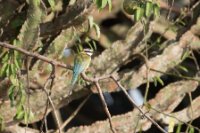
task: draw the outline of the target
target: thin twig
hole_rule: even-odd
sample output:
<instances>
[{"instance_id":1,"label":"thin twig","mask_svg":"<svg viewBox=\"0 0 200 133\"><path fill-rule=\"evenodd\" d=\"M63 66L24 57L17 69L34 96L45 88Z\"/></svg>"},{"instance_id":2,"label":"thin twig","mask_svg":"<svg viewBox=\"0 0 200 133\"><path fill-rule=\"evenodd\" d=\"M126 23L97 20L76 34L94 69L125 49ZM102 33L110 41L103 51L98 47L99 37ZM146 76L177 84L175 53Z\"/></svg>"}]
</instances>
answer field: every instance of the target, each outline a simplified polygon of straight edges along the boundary
<instances>
[{"instance_id":1,"label":"thin twig","mask_svg":"<svg viewBox=\"0 0 200 133\"><path fill-rule=\"evenodd\" d=\"M52 107L53 111L55 114L57 125L58 127L59 133L61 133L60 123L58 118L57 113L54 112L56 112L56 110L52 100L50 96L48 95L47 94L48 99L48 100L50 103ZM43 90L46 92L44 93L49 94L47 90L45 89L47 88L43 88Z\"/></svg>"},{"instance_id":2,"label":"thin twig","mask_svg":"<svg viewBox=\"0 0 200 133\"><path fill-rule=\"evenodd\" d=\"M28 115L30 116L30 91L29 86L30 88L29 82L30 84L29 79L29 68L28 70L29 66L29 61L28 63L29 59L30 58L26 57L25 62L26 74L27 72L26 78L27 86L26 84L27 94L27 106L26 111L28 111ZM28 126L29 117L27 122L26 120L26 124L25 133L26 133L26 129Z\"/></svg>"},{"instance_id":3,"label":"thin twig","mask_svg":"<svg viewBox=\"0 0 200 133\"><path fill-rule=\"evenodd\" d=\"M28 56L33 57L34 57L41 60L54 65L54 66L58 66L68 69L72 70L72 67L68 65L63 64L54 60L41 55L36 53L33 53L18 47L7 43L5 42L0 42L0 46L10 49L15 50Z\"/></svg>"},{"instance_id":4,"label":"thin twig","mask_svg":"<svg viewBox=\"0 0 200 133\"><path fill-rule=\"evenodd\" d=\"M189 124L192 124L194 115L194 112L192 102L192 97L191 92L188 92L189 99L190 103L191 113L192 111L191 115L192 113L191 118L191 122L190 120ZM188 132L191 126L188 125L186 131L187 132Z\"/></svg>"},{"instance_id":5,"label":"thin twig","mask_svg":"<svg viewBox=\"0 0 200 133\"><path fill-rule=\"evenodd\" d=\"M55 107L52 100L50 96L48 96L48 98L53 109L54 115L55 113L56 122L58 127L59 133L62 133L60 126L60 122L57 115Z\"/></svg>"},{"instance_id":6,"label":"thin twig","mask_svg":"<svg viewBox=\"0 0 200 133\"><path fill-rule=\"evenodd\" d=\"M117 133L116 132L113 126L111 118L111 114L109 112L108 108L106 104L106 102L104 98L103 93L97 80L95 83L94 81L96 88L97 86L98 93L102 102L104 109L104 110L106 113L108 117L110 125L110 127L113 133Z\"/></svg>"},{"instance_id":7,"label":"thin twig","mask_svg":"<svg viewBox=\"0 0 200 133\"><path fill-rule=\"evenodd\" d=\"M148 57L147 57L142 53L137 53L133 55L136 56L142 57L142 58L145 63L147 71L146 72L146 78L147 82L146 80L147 84L146 82L145 92L144 99L144 103L148 102L147 101L149 90L150 81L149 80L149 76L150 68L148 64ZM147 47L146 45L146 49L147 51ZM149 54L147 52L144 53Z\"/></svg>"},{"instance_id":8,"label":"thin twig","mask_svg":"<svg viewBox=\"0 0 200 133\"><path fill-rule=\"evenodd\" d=\"M193 51L191 49L191 54L193 59L196 66L197 71L199 72L200 70L197 59L196 58Z\"/></svg>"},{"instance_id":9,"label":"thin twig","mask_svg":"<svg viewBox=\"0 0 200 133\"><path fill-rule=\"evenodd\" d=\"M149 69L152 71L153 71L164 74L176 77L184 79L196 81L200 82L200 79L186 76L181 75L177 75L172 73L165 72L151 68Z\"/></svg>"},{"instance_id":10,"label":"thin twig","mask_svg":"<svg viewBox=\"0 0 200 133\"><path fill-rule=\"evenodd\" d=\"M42 122L40 128L40 133L44 132L43 131L43 127L45 124L45 127L46 133L48 128L47 127L46 120L46 116L48 111L49 105L49 100L47 100L46 103L46 107L44 113ZM47 79L44 85L44 89L45 87L46 88L49 82L49 79ZM45 94L48 95L48 93ZM47 89L45 89L45 90L46 90Z\"/></svg>"},{"instance_id":11,"label":"thin twig","mask_svg":"<svg viewBox=\"0 0 200 133\"><path fill-rule=\"evenodd\" d=\"M200 132L200 129L198 127L194 126L189 123L183 121L174 116L163 112L156 109L157 108L151 107L152 111L153 109L154 111L169 117L173 118L178 121L184 124L192 127L198 131Z\"/></svg>"},{"instance_id":12,"label":"thin twig","mask_svg":"<svg viewBox=\"0 0 200 133\"><path fill-rule=\"evenodd\" d=\"M136 125L134 131L134 133L137 133L137 129L139 122L140 119L137 119Z\"/></svg>"},{"instance_id":13,"label":"thin twig","mask_svg":"<svg viewBox=\"0 0 200 133\"><path fill-rule=\"evenodd\" d=\"M128 99L132 104L132 105L138 109L142 115L154 124L161 132L166 133L168 132L166 131L155 121L149 116L145 113L144 113L142 109L138 106L137 105L129 95L126 90L120 83L121 82L117 81L117 79L112 75L111 74L111 78L115 81L119 88L121 88L123 92L124 92Z\"/></svg>"},{"instance_id":14,"label":"thin twig","mask_svg":"<svg viewBox=\"0 0 200 133\"><path fill-rule=\"evenodd\" d=\"M53 109L53 112L55 116L57 126L59 130L59 133L61 133L62 132L60 126L60 122L58 118L58 115L57 115L55 107L52 100L50 96L51 94L52 88L54 83L55 75L55 65L54 64L50 64L52 65L52 71L50 75L51 80L50 85L50 90L48 96L49 101ZM45 87L44 89L46 89Z\"/></svg>"},{"instance_id":15,"label":"thin twig","mask_svg":"<svg viewBox=\"0 0 200 133\"><path fill-rule=\"evenodd\" d=\"M45 115L44 119L45 118L44 120L45 128L46 133L48 133L48 128L47 121L47 117ZM48 101L48 103L49 103L49 102Z\"/></svg>"},{"instance_id":16,"label":"thin twig","mask_svg":"<svg viewBox=\"0 0 200 133\"><path fill-rule=\"evenodd\" d=\"M111 115L106 104L106 102L104 98L103 93L99 84L99 80L101 80L105 79L110 78L110 75L107 75L99 77L91 78L87 77L85 73L83 73L85 72L81 73L82 78L85 80L95 84L96 87L99 95L102 102L102 103L104 110L106 113L108 117L110 125L110 127L113 133L117 133L116 132L113 126L111 118Z\"/></svg>"},{"instance_id":17,"label":"thin twig","mask_svg":"<svg viewBox=\"0 0 200 133\"><path fill-rule=\"evenodd\" d=\"M60 127L62 131L68 123L75 117L83 106L88 100L91 95L90 93L84 100L84 101L81 102L81 103L77 108L69 117L61 126L62 127ZM59 130L55 131L58 132L58 131Z\"/></svg>"},{"instance_id":18,"label":"thin twig","mask_svg":"<svg viewBox=\"0 0 200 133\"><path fill-rule=\"evenodd\" d=\"M169 9L169 11L167 17L168 21L170 19L170 15L173 7L174 5L174 0L172 0L172 3Z\"/></svg>"},{"instance_id":19,"label":"thin twig","mask_svg":"<svg viewBox=\"0 0 200 133\"><path fill-rule=\"evenodd\" d=\"M47 111L49 104L50 103L52 107L53 111L53 112L55 115L56 122L59 132L60 133L62 132L60 126L60 122L57 115L55 107L52 100L50 96L51 94L51 92L53 85L55 77L55 68L54 64L50 64L52 65L52 71L48 79L47 80L43 89L46 94L48 99L47 102L47 106L45 111L44 118L46 117ZM46 88L47 88L48 83L51 79L50 86L50 90L48 94L48 92ZM41 127L40 131L42 129Z\"/></svg>"}]
</instances>

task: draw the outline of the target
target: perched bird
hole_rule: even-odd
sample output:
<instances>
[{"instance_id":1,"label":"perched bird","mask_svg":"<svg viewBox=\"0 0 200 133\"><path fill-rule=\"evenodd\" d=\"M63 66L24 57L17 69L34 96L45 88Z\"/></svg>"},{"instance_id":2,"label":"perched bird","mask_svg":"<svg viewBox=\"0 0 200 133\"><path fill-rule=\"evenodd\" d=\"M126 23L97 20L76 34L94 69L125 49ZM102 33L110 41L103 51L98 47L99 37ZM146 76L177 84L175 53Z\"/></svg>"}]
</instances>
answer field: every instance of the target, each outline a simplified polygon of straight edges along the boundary
<instances>
[{"instance_id":1,"label":"perched bird","mask_svg":"<svg viewBox=\"0 0 200 133\"><path fill-rule=\"evenodd\" d=\"M91 57L93 53L93 50L91 49L85 48L87 49L82 49L84 50L76 54L75 58L74 59L73 74L72 81L71 79L71 84L72 86L75 85L75 84L77 80L79 75L88 68L91 61Z\"/></svg>"}]
</instances>

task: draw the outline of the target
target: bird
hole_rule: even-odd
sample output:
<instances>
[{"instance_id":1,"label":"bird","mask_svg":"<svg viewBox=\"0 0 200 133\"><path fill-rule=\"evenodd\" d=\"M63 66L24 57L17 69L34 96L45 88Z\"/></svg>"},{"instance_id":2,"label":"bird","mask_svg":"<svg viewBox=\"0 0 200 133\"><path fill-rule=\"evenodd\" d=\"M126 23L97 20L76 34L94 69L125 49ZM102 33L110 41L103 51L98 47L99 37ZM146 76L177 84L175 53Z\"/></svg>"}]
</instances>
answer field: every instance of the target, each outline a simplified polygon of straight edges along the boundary
<instances>
[{"instance_id":1,"label":"bird","mask_svg":"<svg viewBox=\"0 0 200 133\"><path fill-rule=\"evenodd\" d=\"M74 62L73 70L73 74L71 82L71 85L74 86L80 74L86 70L89 66L91 61L91 57L93 53L93 50L88 48L86 48L84 49L80 52L75 55Z\"/></svg>"}]
</instances>

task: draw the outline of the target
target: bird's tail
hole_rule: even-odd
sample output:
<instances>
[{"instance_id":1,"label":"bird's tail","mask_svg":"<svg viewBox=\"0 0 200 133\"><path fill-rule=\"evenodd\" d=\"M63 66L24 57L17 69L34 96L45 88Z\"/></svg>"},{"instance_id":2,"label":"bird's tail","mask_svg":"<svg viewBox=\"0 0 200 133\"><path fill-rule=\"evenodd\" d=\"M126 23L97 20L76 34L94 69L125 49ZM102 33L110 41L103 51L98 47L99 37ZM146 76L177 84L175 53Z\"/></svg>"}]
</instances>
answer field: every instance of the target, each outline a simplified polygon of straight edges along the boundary
<instances>
[{"instance_id":1,"label":"bird's tail","mask_svg":"<svg viewBox=\"0 0 200 133\"><path fill-rule=\"evenodd\" d=\"M71 82L71 86L74 86L78 78L78 74L73 74L73 76Z\"/></svg>"},{"instance_id":2,"label":"bird's tail","mask_svg":"<svg viewBox=\"0 0 200 133\"><path fill-rule=\"evenodd\" d=\"M71 95L73 89L76 82L78 78L78 75L74 74L76 75L73 75L71 82L68 86L68 96Z\"/></svg>"}]
</instances>

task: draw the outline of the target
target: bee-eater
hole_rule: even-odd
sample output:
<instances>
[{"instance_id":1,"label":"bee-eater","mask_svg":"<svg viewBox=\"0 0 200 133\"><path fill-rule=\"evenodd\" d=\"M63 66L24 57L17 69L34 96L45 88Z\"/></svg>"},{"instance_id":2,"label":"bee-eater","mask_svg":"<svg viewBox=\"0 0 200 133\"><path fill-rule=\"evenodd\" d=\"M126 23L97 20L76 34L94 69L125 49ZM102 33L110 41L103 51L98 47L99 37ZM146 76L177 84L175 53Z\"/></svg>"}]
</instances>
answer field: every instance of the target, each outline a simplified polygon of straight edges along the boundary
<instances>
[{"instance_id":1,"label":"bee-eater","mask_svg":"<svg viewBox=\"0 0 200 133\"><path fill-rule=\"evenodd\" d=\"M75 86L75 84L77 80L79 75L88 68L91 61L91 57L93 53L93 51L94 50L90 49L86 48L88 49L82 49L84 50L80 52L75 55L74 61L73 72L73 76L71 82L72 87L74 84Z\"/></svg>"}]
</instances>

